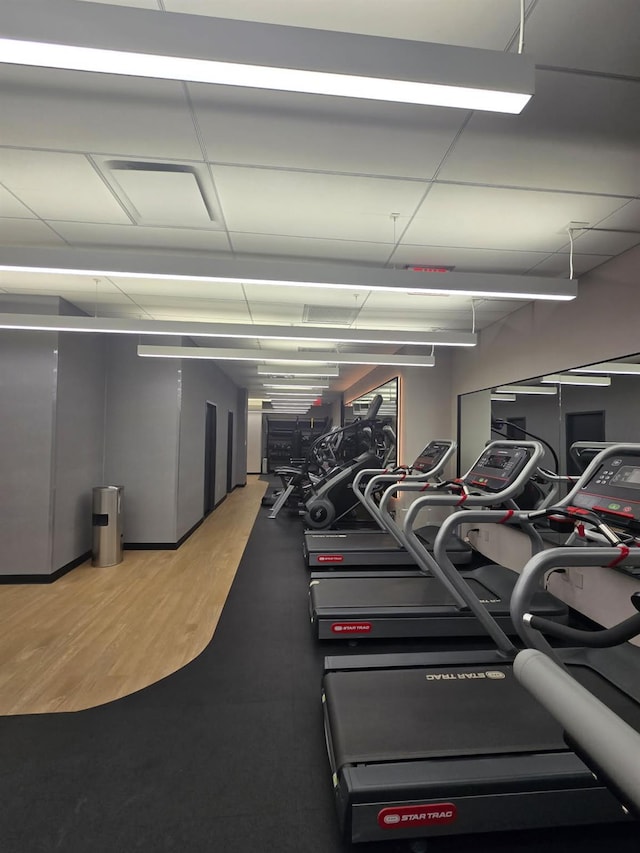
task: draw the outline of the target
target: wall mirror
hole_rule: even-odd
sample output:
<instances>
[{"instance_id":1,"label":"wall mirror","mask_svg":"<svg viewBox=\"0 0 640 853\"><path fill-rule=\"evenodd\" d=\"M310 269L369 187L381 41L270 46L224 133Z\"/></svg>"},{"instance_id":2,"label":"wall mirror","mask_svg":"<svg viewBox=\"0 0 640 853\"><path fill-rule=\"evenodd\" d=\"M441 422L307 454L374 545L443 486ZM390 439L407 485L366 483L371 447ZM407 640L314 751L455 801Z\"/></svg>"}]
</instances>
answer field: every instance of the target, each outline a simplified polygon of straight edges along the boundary
<instances>
[{"instance_id":1,"label":"wall mirror","mask_svg":"<svg viewBox=\"0 0 640 853\"><path fill-rule=\"evenodd\" d=\"M398 434L398 404L399 384L398 377L391 380L344 404L343 411L343 424L346 425L365 416L374 397L378 394L382 396L383 400L378 416L379 427L377 431L376 440L380 445L382 455L388 449L386 464L395 466L397 452L395 438ZM385 444L393 439L393 448Z\"/></svg>"},{"instance_id":2,"label":"wall mirror","mask_svg":"<svg viewBox=\"0 0 640 853\"><path fill-rule=\"evenodd\" d=\"M545 442L548 448L543 465L561 473L577 474L578 470L567 450L576 441L599 441L640 442L640 354L633 354L610 361L571 367L555 374L524 379L513 383L463 395L459 399L459 472L465 473L488 439L526 437L524 430Z\"/></svg>"}]
</instances>

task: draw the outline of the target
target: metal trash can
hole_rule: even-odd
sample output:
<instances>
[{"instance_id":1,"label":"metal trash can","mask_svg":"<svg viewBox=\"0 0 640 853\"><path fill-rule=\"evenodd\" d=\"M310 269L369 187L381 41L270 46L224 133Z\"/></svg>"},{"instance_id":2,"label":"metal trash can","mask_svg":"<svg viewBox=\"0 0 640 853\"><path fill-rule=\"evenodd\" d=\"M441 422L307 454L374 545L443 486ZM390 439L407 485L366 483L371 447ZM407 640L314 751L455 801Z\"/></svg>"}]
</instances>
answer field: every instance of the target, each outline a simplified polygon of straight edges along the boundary
<instances>
[{"instance_id":1,"label":"metal trash can","mask_svg":"<svg viewBox=\"0 0 640 853\"><path fill-rule=\"evenodd\" d=\"M92 511L93 536L92 541L92 565L100 567L112 566L121 563L123 559L123 525L122 512L123 486L101 486L93 488Z\"/></svg>"}]
</instances>

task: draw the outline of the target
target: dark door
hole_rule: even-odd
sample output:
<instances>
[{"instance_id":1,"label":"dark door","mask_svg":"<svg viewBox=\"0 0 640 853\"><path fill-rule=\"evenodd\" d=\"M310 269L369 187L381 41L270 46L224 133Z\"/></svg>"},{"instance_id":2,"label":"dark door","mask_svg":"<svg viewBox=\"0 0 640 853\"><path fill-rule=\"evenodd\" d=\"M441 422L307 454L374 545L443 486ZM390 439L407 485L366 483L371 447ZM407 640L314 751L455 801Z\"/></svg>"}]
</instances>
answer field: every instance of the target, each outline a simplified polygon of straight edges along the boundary
<instances>
[{"instance_id":1,"label":"dark door","mask_svg":"<svg viewBox=\"0 0 640 853\"><path fill-rule=\"evenodd\" d=\"M594 412L572 413L566 414L565 423L566 432L567 470L568 475L576 475L582 473L569 453L570 446L577 441L605 441L605 414L603 410Z\"/></svg>"},{"instance_id":2,"label":"dark door","mask_svg":"<svg viewBox=\"0 0 640 853\"><path fill-rule=\"evenodd\" d=\"M204 483L204 516L208 515L215 507L216 458L217 432L217 409L215 405L207 402L206 407L205 440L205 460Z\"/></svg>"},{"instance_id":3,"label":"dark door","mask_svg":"<svg viewBox=\"0 0 640 853\"><path fill-rule=\"evenodd\" d=\"M228 414L227 451L227 475L226 490L229 494L233 489L233 461L234 455L233 451L234 447L234 413L230 410Z\"/></svg>"}]
</instances>

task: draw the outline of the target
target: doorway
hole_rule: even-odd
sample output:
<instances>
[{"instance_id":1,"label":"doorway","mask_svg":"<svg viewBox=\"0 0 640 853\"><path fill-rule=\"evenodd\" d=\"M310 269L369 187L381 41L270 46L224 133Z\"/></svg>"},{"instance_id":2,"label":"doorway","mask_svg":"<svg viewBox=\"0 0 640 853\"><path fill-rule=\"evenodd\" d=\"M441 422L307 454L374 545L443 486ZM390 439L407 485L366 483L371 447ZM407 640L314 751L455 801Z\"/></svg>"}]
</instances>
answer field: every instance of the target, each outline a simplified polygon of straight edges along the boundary
<instances>
[{"instance_id":1,"label":"doorway","mask_svg":"<svg viewBox=\"0 0 640 853\"><path fill-rule=\"evenodd\" d=\"M567 471L568 475L579 475L581 471L569 452L571 445L577 441L605 441L605 411L594 411L596 412L568 413L565 417Z\"/></svg>"},{"instance_id":2,"label":"doorway","mask_svg":"<svg viewBox=\"0 0 640 853\"><path fill-rule=\"evenodd\" d=\"M217 408L215 404L207 402L206 407L205 436L205 460L204 483L204 516L206 517L215 507L216 462L217 430Z\"/></svg>"},{"instance_id":3,"label":"doorway","mask_svg":"<svg viewBox=\"0 0 640 853\"><path fill-rule=\"evenodd\" d=\"M226 488L227 493L230 493L233 489L233 474L234 442L234 413L229 410L228 415L227 448L227 465Z\"/></svg>"}]
</instances>

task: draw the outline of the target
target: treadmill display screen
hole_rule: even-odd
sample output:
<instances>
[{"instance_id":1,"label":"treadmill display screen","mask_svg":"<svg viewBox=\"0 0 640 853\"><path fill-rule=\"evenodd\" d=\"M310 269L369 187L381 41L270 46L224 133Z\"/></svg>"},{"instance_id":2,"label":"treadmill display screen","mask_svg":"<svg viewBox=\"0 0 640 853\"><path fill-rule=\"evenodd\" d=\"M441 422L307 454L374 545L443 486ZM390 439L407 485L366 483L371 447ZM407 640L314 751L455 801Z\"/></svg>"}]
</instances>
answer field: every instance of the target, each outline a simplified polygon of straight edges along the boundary
<instances>
[{"instance_id":1,"label":"treadmill display screen","mask_svg":"<svg viewBox=\"0 0 640 853\"><path fill-rule=\"evenodd\" d=\"M619 486L623 486L629 488L640 489L640 467L622 466L611 480L611 485L615 484Z\"/></svg>"},{"instance_id":2,"label":"treadmill display screen","mask_svg":"<svg viewBox=\"0 0 640 853\"><path fill-rule=\"evenodd\" d=\"M510 460L511 456L501 455L490 455L486 460L485 465L492 468L501 469L505 468Z\"/></svg>"}]
</instances>

